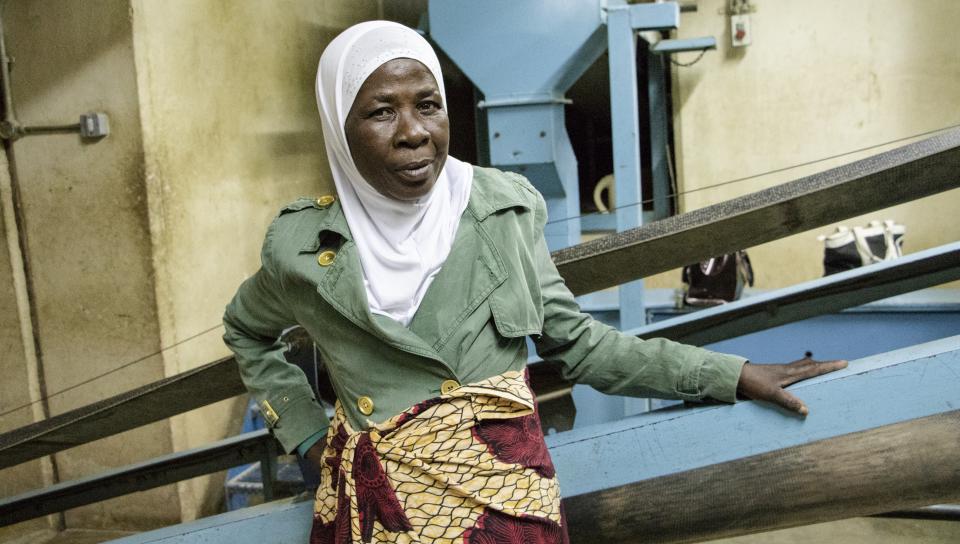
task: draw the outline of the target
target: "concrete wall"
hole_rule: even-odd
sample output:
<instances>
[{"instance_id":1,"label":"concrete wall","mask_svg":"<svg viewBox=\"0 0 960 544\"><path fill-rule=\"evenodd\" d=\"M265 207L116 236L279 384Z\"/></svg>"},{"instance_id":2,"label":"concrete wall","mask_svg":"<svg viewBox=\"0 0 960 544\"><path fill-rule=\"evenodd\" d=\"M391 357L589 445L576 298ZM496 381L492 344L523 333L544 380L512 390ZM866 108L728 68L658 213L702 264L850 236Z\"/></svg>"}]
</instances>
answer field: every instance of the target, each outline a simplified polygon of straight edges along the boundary
<instances>
[{"instance_id":1,"label":"concrete wall","mask_svg":"<svg viewBox=\"0 0 960 544\"><path fill-rule=\"evenodd\" d=\"M15 143L38 318L42 373L50 393L51 413L57 414L208 362L226 354L219 325L223 307L241 281L257 268L264 229L281 205L300 196L324 193L332 186L326 170L312 83L320 51L343 27L382 15L378 1L200 2L8 0L1 5L10 53L16 60L12 81L18 119L26 125L73 123L83 111L104 111L110 115L112 135L97 143L82 142L76 134L30 137ZM196 446L237 433L244 401L239 398L56 455L62 481ZM67 512L66 527L150 528L210 513L222 507L222 473ZM4 348L2 400L3 409L29 401L18 324L8 258L0 259L0 347ZM43 486L37 462L0 472L3 495ZM29 409L2 418L2 431L31 422ZM142 361L115 372L121 365L146 356ZM13 526L21 532L44 524Z\"/></svg>"},{"instance_id":2,"label":"concrete wall","mask_svg":"<svg viewBox=\"0 0 960 544\"><path fill-rule=\"evenodd\" d=\"M26 350L33 350L32 342L24 342L20 320L25 289L19 246L16 237L16 229L6 229L5 223L14 221L10 180L8 173L6 155L0 151L0 208L3 212L3 219L0 223L0 355L0 377L0 415L0 434L44 418L42 406L31 402L41 397L35 380L30 379L29 355ZM0 472L0 498L30 490L53 480L48 458L22 464L13 471ZM15 532L30 532L46 529L49 524L45 518L24 523L15 528L0 528L0 542L7 540L7 536ZM18 271L20 276L19 281L14 278ZM48 468L48 474L44 475L44 468Z\"/></svg>"},{"instance_id":3,"label":"concrete wall","mask_svg":"<svg viewBox=\"0 0 960 544\"><path fill-rule=\"evenodd\" d=\"M891 148L877 144L905 139L894 145L905 145L911 136L960 123L960 57L957 53L956 25L960 18L960 3L953 0L865 0L841 2L806 0L753 1L758 10L752 16L753 44L745 48L731 48L729 19L717 12L728 3L722 0L698 0L699 11L682 15L679 37L716 36L720 46L689 68L674 67L676 149L682 191L701 190L683 198L682 207L690 210L761 189ZM905 252L913 252L960 239L960 223L954 211L960 206L960 191L953 191L842 222L848 225L861 225L872 219L894 219L907 226ZM777 288L822 276L822 245L815 236L834 232L830 226L749 249L760 288ZM700 189L722 182L805 163L869 147L873 149L712 189ZM695 52L675 57L683 63L695 59Z\"/></svg>"},{"instance_id":4,"label":"concrete wall","mask_svg":"<svg viewBox=\"0 0 960 544\"><path fill-rule=\"evenodd\" d=\"M313 89L317 62L325 45L345 27L380 15L378 1L203 2L132 1L137 78L144 139L146 177L161 343L168 347L200 333L205 333L163 354L165 373L169 376L211 361L226 354L219 326L223 309L241 282L259 267L259 252L265 229L282 205L301 196L319 195L331 190ZM204 444L237 432L245 399L235 399L172 419L173 448L177 451ZM223 475L179 484L184 519L209 513L221 505Z\"/></svg>"},{"instance_id":5,"label":"concrete wall","mask_svg":"<svg viewBox=\"0 0 960 544\"><path fill-rule=\"evenodd\" d=\"M25 256L31 263L42 371L47 387L51 414L55 415L164 377L161 358L149 357L139 363L86 384L80 383L157 351L160 346L143 179L142 150L130 21L126 0L101 0L80 4L66 0L6 1L2 7L9 52L16 59L12 79L16 115L24 125L75 123L81 113L95 109L110 115L112 134L100 143L85 143L75 134L26 137L15 144L28 244ZM60 453L56 457L60 479L67 480L100 472L108 468L170 452L169 423L163 422ZM171 487L69 511L66 515L67 526L143 527L169 523L179 519L178 498ZM3 480L22 470L16 466L0 474Z\"/></svg>"}]
</instances>

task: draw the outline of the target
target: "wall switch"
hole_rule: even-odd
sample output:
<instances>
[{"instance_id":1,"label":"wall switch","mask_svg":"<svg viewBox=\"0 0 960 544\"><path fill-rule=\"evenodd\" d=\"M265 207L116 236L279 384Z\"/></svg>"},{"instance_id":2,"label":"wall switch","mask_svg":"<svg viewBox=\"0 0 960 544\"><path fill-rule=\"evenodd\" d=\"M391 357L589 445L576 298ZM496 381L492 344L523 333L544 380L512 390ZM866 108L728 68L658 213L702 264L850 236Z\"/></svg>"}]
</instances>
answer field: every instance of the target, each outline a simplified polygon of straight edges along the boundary
<instances>
[{"instance_id":1,"label":"wall switch","mask_svg":"<svg viewBox=\"0 0 960 544\"><path fill-rule=\"evenodd\" d=\"M750 15L745 14L730 16L732 47L744 47L750 45L752 41L752 33L750 25Z\"/></svg>"}]
</instances>

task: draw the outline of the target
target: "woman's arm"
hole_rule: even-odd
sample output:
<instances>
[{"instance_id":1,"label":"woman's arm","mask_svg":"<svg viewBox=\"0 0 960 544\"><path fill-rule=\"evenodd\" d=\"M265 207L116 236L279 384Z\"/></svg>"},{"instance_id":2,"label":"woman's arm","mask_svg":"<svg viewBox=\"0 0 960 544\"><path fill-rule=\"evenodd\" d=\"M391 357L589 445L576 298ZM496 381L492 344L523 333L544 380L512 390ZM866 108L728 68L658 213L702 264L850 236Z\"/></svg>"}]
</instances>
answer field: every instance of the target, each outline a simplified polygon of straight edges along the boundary
<instances>
[{"instance_id":1,"label":"woman's arm","mask_svg":"<svg viewBox=\"0 0 960 544\"><path fill-rule=\"evenodd\" d=\"M738 393L752 399L769 401L805 415L806 408L801 401L783 389L787 384L845 367L846 361L818 362L806 359L786 365L752 365L741 357L723 354L663 339L642 340L625 334L582 313L551 259L541 229L536 248L544 310L543 334L533 339L539 355L545 359L558 361L562 364L564 376L574 382L587 384L605 393L619 395L689 400L699 400L707 397L727 402L735 402ZM537 209L539 228L545 224L545 206L542 200Z\"/></svg>"},{"instance_id":2,"label":"woman's arm","mask_svg":"<svg viewBox=\"0 0 960 544\"><path fill-rule=\"evenodd\" d=\"M226 309L223 319L225 329L224 342L235 353L243 382L260 406L265 419L286 452L291 452L306 440L327 429L329 425L325 412L318 402L302 371L294 365L287 362L283 354L286 347L279 339L281 332L296 323L283 297L283 293L273 266L270 244L274 226L270 226L261 256L262 267L242 284Z\"/></svg>"},{"instance_id":3,"label":"woman's arm","mask_svg":"<svg viewBox=\"0 0 960 544\"><path fill-rule=\"evenodd\" d=\"M734 403L739 376L746 359L714 352L664 339L643 340L623 333L594 319L581 311L549 256L545 243L541 238L537 247L544 312L543 333L534 339L538 354L545 359L559 361L562 365L565 378L578 383L585 383L607 394L689 400L698 400L708 397Z\"/></svg>"}]
</instances>

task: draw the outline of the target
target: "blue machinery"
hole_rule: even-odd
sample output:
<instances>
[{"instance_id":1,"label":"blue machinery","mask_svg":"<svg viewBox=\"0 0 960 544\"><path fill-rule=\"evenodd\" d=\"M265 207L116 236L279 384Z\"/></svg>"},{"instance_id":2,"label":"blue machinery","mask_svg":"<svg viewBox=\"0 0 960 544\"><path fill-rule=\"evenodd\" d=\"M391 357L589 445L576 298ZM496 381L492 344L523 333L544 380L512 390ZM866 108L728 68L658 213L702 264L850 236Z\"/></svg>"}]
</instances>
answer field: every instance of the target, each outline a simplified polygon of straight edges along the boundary
<instances>
[{"instance_id":1,"label":"blue machinery","mask_svg":"<svg viewBox=\"0 0 960 544\"><path fill-rule=\"evenodd\" d=\"M652 161L654 217L664 218L669 210L669 179L667 149L667 103L665 97L666 74L659 56L664 53L716 47L714 37L691 40L661 40L650 54L648 83L651 142L641 142L637 61L637 32L672 30L679 26L680 10L677 3L628 4L625 0L589 0L577 2L432 0L429 5L429 35L482 91L483 99L477 106L484 116L477 144L488 152L490 165L526 175L546 199L550 221L545 231L548 246L554 250L581 243L580 201L577 163L564 122L565 93L604 52L608 51L613 155L617 202L624 204L614 211L617 232L641 226L644 220L641 184L641 145L649 146ZM577 388L575 398L587 420L646 411L651 407L649 401L637 399L612 399L587 388ZM645 325L647 313L642 279L619 285L616 322L622 330ZM596 297L581 301L586 310L594 310Z\"/></svg>"},{"instance_id":2,"label":"blue machinery","mask_svg":"<svg viewBox=\"0 0 960 544\"><path fill-rule=\"evenodd\" d=\"M514 0L473 1L467 0L431 0L429 7L430 36L468 76L485 97L477 106L485 114L486 126L478 145L489 150L489 163L494 166L527 175L545 197L551 222L545 232L549 248L555 250L581 242L579 187L576 160L564 123L565 93L605 51L609 51L610 98L617 201L626 204L615 211L618 232L643 224L642 205L631 205L642 201L640 154L641 145L650 145L653 159L655 215L667 215L669 185L665 152L666 108L663 93L664 73L660 62L650 63L651 113L655 142L640 142L636 57L638 32L676 29L680 13L677 2L629 5L625 0L584 0L573 2L518 2ZM625 329L645 324L642 280L620 286L620 326ZM715 47L713 38L694 40L666 40L658 44L661 52Z\"/></svg>"}]
</instances>

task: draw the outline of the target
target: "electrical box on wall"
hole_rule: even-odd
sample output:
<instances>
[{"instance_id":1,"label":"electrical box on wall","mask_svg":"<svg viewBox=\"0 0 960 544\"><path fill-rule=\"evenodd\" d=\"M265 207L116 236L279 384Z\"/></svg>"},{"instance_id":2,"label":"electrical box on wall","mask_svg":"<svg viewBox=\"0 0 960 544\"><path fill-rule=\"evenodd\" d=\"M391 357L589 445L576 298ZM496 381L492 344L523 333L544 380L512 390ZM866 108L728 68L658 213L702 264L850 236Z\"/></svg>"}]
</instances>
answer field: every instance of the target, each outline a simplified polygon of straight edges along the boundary
<instances>
[{"instance_id":1,"label":"electrical box on wall","mask_svg":"<svg viewBox=\"0 0 960 544\"><path fill-rule=\"evenodd\" d=\"M752 33L750 25L750 14L740 14L738 15L731 15L730 19L731 25L731 38L733 47L744 47L750 45L752 41Z\"/></svg>"},{"instance_id":2,"label":"electrical box on wall","mask_svg":"<svg viewBox=\"0 0 960 544\"><path fill-rule=\"evenodd\" d=\"M81 115L79 125L82 138L98 139L104 137L110 134L109 119L107 114L99 112L90 112Z\"/></svg>"}]
</instances>

